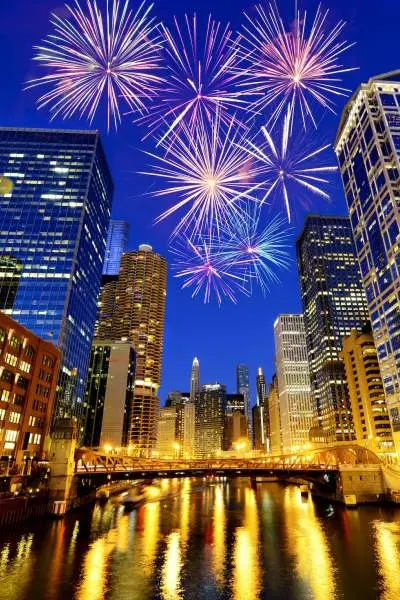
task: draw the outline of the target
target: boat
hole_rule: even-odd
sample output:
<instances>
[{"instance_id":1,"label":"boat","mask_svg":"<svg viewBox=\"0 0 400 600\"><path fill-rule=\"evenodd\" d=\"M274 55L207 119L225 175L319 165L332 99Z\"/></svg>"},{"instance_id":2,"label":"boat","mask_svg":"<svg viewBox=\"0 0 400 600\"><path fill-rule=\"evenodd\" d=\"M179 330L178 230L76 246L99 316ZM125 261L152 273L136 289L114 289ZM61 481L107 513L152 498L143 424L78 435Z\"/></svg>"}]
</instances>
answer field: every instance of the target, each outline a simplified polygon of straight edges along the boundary
<instances>
[{"instance_id":1,"label":"boat","mask_svg":"<svg viewBox=\"0 0 400 600\"><path fill-rule=\"evenodd\" d=\"M131 490L124 493L119 497L119 503L123 506L125 510L132 510L138 506L141 503L146 500L146 494L141 491L139 493L135 490Z\"/></svg>"}]
</instances>

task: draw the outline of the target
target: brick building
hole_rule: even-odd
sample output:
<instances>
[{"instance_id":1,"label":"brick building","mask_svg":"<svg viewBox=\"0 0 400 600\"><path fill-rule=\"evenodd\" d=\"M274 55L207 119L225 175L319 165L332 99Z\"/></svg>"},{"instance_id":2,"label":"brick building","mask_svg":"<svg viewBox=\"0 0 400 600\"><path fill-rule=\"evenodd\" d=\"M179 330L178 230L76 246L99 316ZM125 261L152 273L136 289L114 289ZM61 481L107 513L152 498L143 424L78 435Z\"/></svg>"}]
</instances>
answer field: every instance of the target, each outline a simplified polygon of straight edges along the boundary
<instances>
[{"instance_id":1,"label":"brick building","mask_svg":"<svg viewBox=\"0 0 400 600\"><path fill-rule=\"evenodd\" d=\"M21 464L25 457L43 458L45 440L49 427L56 389L60 360L60 350L49 342L43 340L0 311L0 461L9 461L11 457L16 464Z\"/></svg>"}]
</instances>

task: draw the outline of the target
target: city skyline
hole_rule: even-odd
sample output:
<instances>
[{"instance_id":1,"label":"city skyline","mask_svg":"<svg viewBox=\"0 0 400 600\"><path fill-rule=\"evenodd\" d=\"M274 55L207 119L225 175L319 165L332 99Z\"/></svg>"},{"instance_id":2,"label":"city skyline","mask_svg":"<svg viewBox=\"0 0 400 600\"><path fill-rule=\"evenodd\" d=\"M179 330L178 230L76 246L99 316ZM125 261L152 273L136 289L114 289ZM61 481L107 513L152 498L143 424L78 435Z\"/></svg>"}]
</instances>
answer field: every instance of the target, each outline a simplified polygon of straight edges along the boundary
<instances>
[{"instance_id":1,"label":"city skyline","mask_svg":"<svg viewBox=\"0 0 400 600\"><path fill-rule=\"evenodd\" d=\"M241 362L248 364L253 382L258 366L262 364L267 380L271 380L274 370L274 347L270 332L279 313L302 311L295 264L294 239L304 221L305 212L302 207L294 215L294 231L290 271L280 273L281 284L272 286L272 292L265 299L260 292L249 298L243 297L237 306L224 305L221 309L212 305L204 306L200 300L191 300L190 294L180 289L179 282L169 274L166 314L165 357L160 397L163 404L170 389L187 389L187 366L195 355L200 356L204 381L223 380L230 390L235 386L235 364ZM140 195L151 191L152 183L135 174L146 161L140 149L142 132L128 120L123 123L117 135L107 135L102 120L93 122L92 128L99 127L116 185L112 217L129 221L131 228L128 248L133 249L143 243L150 243L156 252L167 257L169 228L161 224L154 227L153 220L159 213L163 202ZM5 78L8 82L0 101L1 124L7 126L26 126L49 127L48 113L35 109L33 92L22 93L22 87L32 74L32 46L49 32L48 18L50 11L60 6L56 0L46 0L33 10L32 4L24 0L18 0L2 14L0 47L4 55L11 46L13 50L13 65L10 60L5 66ZM350 4L335 3L335 14L331 20L342 18L348 21L349 36L357 41L356 50L350 50L348 60L361 68L347 75L347 87L354 92L360 83L379 73L390 71L396 67L393 56L395 49L394 35L389 34L397 12L400 18L400 7L389 1L383 2L381 20L376 22L372 8L373 3L356 0ZM252 3L235 0L229 7L208 2L202 4L202 14L212 11L215 18L232 21L233 27L238 27L242 17L242 10L251 8ZM311 211L318 213L348 214L341 183L338 175L331 204L315 199ZM163 0L158 0L157 9L160 18L168 21L173 10L178 16L198 10L196 2L186 3L176 0L172 4ZM337 98L337 115L325 114L323 124L327 142L333 143L338 127L341 111L349 98ZM86 122L77 118L66 121L56 118L50 127L82 128L87 126ZM365 27L375 31L376 38L380 40L381 51L376 53L363 32ZM246 328L230 331L231 322L246 320ZM302 7L315 10L318 4L316 0L306 0ZM218 339L226 339L226 350L222 356L218 349ZM192 336L187 340L185 320L191 323ZM256 329L258 339L267 339L266 343L255 343L252 334ZM290 13L292 7L281 7L285 17ZM12 42L20 32L20 42L16 48ZM25 27L19 16L23 13L27 18ZM364 16L359 20L360 10ZM124 152L119 151L122 144Z\"/></svg>"}]
</instances>

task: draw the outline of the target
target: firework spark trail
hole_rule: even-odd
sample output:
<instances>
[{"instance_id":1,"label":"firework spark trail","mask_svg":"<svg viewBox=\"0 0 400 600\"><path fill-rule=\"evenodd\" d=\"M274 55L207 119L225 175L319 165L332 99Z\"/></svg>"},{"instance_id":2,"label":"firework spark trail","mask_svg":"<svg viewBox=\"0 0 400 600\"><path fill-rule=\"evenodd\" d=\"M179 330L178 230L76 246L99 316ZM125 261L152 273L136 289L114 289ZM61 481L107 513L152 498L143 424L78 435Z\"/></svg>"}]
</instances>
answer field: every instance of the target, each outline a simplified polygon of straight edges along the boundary
<instances>
[{"instance_id":1,"label":"firework spark trail","mask_svg":"<svg viewBox=\"0 0 400 600\"><path fill-rule=\"evenodd\" d=\"M174 143L170 146L166 157L147 152L154 160L153 171L141 173L162 179L165 187L152 193L157 196L172 196L179 199L158 217L157 223L186 208L186 211L174 229L173 236L183 232L191 238L199 234L211 237L229 224L241 220L243 213L243 203L247 201L259 202L255 192L259 189L266 190L265 185L257 179L258 171L245 145L245 137L235 125L234 115L227 127L223 126L218 113L209 126L201 121L193 133L187 125L183 125L180 134L175 136Z\"/></svg>"},{"instance_id":2,"label":"firework spark trail","mask_svg":"<svg viewBox=\"0 0 400 600\"><path fill-rule=\"evenodd\" d=\"M227 232L227 237L220 245L219 255L231 264L235 264L241 268L245 267L245 277L247 282L251 287L254 280L259 285L264 294L269 291L270 283L279 282L279 278L276 273L275 269L287 269L290 263L289 250L289 241L292 234L284 219L278 215L272 218L263 229L260 225L260 219L261 213L259 207L254 205L248 207L247 218L238 223L235 229Z\"/></svg>"},{"instance_id":3,"label":"firework spark trail","mask_svg":"<svg viewBox=\"0 0 400 600\"><path fill-rule=\"evenodd\" d=\"M247 142L247 146L240 146L243 150L247 148L249 155L264 165L257 172L262 172L265 178L265 186L269 188L262 200L261 204L273 195L282 194L289 223L291 220L291 212L289 192L289 187L293 184L327 200L331 197L324 187L331 182L325 175L338 171L336 166L321 166L319 161L322 153L330 147L330 143L308 152L303 140L298 140L290 135L291 119L290 108L284 118L281 137L276 143L271 132L266 126L261 128L265 142L259 146L252 140Z\"/></svg>"},{"instance_id":4,"label":"firework spark trail","mask_svg":"<svg viewBox=\"0 0 400 600\"><path fill-rule=\"evenodd\" d=\"M260 5L256 6L257 16L253 18L245 13L248 22L242 34L243 54L247 62L248 75L246 83L240 84L241 88L257 97L253 106L255 110L262 111L271 104L275 104L268 123L274 125L282 112L289 106L293 118L297 107L300 111L304 127L308 116L316 127L313 109L313 102L333 112L335 107L334 96L347 96L351 90L342 87L341 83L343 74L356 68L345 68L339 61L342 54L355 44L341 39L346 23L340 20L331 30L327 24L328 10L324 11L319 6L309 30L307 26L307 11L302 16L298 10L292 31L287 31L278 9L270 4L268 12Z\"/></svg>"},{"instance_id":5,"label":"firework spark trail","mask_svg":"<svg viewBox=\"0 0 400 600\"><path fill-rule=\"evenodd\" d=\"M175 238L170 250L175 257L172 267L175 272L174 276L183 280L182 289L193 287L192 298L204 291L204 303L209 303L215 295L219 305L225 297L235 303L237 302L236 293L248 294L244 272L239 265L229 258L222 256L219 250L219 244L207 239L203 239L198 237L196 241L191 240L185 236Z\"/></svg>"},{"instance_id":6,"label":"firework spark trail","mask_svg":"<svg viewBox=\"0 0 400 600\"><path fill-rule=\"evenodd\" d=\"M241 75L238 68L240 47L229 26L224 27L209 16L205 33L199 33L196 13L191 21L186 14L183 28L174 16L175 32L163 25L164 44L163 48L166 58L166 83L160 91L158 100L155 101L149 114L138 118L137 122L148 126L150 135L162 130L158 146L175 132L179 133L184 123L192 130L197 127L200 119L204 119L209 122L218 110L222 121L229 124L231 110L245 109L249 104L244 97L245 93L234 87Z\"/></svg>"},{"instance_id":7,"label":"firework spark trail","mask_svg":"<svg viewBox=\"0 0 400 600\"><path fill-rule=\"evenodd\" d=\"M116 129L121 120L121 101L125 102L129 110L143 113L146 109L146 102L153 97L155 87L161 80L158 71L160 64L161 37L155 19L149 16L153 5L141 4L134 15L129 6L129 1L107 0L105 10L100 10L96 0L86 0L86 10L75 0L75 6L66 5L68 18L62 19L53 13L51 21L55 31L44 40L43 45L35 47L37 52L34 59L50 73L28 82L27 87L47 86L52 88L38 98L38 108L49 107L53 118L60 114L66 119L79 112L80 117L85 116L92 122L104 95L107 99L107 127L112 120Z\"/></svg>"}]
</instances>

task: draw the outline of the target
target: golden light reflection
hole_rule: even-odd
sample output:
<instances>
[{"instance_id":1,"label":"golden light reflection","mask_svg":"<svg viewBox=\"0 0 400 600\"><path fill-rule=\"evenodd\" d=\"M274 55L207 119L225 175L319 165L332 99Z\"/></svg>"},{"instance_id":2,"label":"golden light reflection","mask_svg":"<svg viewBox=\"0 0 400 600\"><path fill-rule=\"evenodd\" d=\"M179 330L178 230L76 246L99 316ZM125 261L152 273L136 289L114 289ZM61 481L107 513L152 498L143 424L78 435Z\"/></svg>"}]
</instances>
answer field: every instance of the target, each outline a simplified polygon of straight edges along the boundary
<instances>
[{"instance_id":1,"label":"golden light reflection","mask_svg":"<svg viewBox=\"0 0 400 600\"><path fill-rule=\"evenodd\" d=\"M374 532L376 543L376 547L379 563L379 571L383 581L383 591L382 600L398 600L400 596L400 523L387 523L378 521L374 523Z\"/></svg>"},{"instance_id":2,"label":"golden light reflection","mask_svg":"<svg viewBox=\"0 0 400 600\"><path fill-rule=\"evenodd\" d=\"M259 597L261 586L261 573L259 539L259 521L258 508L254 491L246 487L244 498L244 521L242 527L237 528L235 536L234 555L233 589L235 600L253 600Z\"/></svg>"},{"instance_id":3,"label":"golden light reflection","mask_svg":"<svg viewBox=\"0 0 400 600\"><path fill-rule=\"evenodd\" d=\"M309 590L307 597L313 600L331 600L336 597L335 590L334 569L327 541L321 525L316 516L314 504L311 498L304 502L298 489L291 486L285 489L284 501L285 523L289 542L288 551L293 554L296 561L297 571L304 584Z\"/></svg>"},{"instance_id":4,"label":"golden light reflection","mask_svg":"<svg viewBox=\"0 0 400 600\"><path fill-rule=\"evenodd\" d=\"M77 595L77 600L103 600L107 584L107 572L109 556L116 547L117 539L117 532L114 528L106 534L94 541L86 555L83 567L82 582Z\"/></svg>"},{"instance_id":5,"label":"golden light reflection","mask_svg":"<svg viewBox=\"0 0 400 600\"><path fill-rule=\"evenodd\" d=\"M154 562L156 557L157 547L159 538L160 502L153 502L145 505L143 508L143 548L144 566L145 574L151 576L153 572Z\"/></svg>"},{"instance_id":6,"label":"golden light reflection","mask_svg":"<svg viewBox=\"0 0 400 600\"><path fill-rule=\"evenodd\" d=\"M167 548L165 554L165 561L162 569L161 590L163 600L179 600L181 597L180 574L182 563L180 544L180 532L172 532L167 539Z\"/></svg>"},{"instance_id":7,"label":"golden light reflection","mask_svg":"<svg viewBox=\"0 0 400 600\"><path fill-rule=\"evenodd\" d=\"M7 600L18 600L25 595L31 580L34 563L34 557L31 553L32 549L33 535L31 534L22 537L18 543L16 549L16 554L12 561L11 565L8 563L10 547L7 545L1 555L1 566L4 560L8 561L4 566L4 571L2 575L0 591Z\"/></svg>"},{"instance_id":8,"label":"golden light reflection","mask_svg":"<svg viewBox=\"0 0 400 600\"><path fill-rule=\"evenodd\" d=\"M183 551L186 550L186 546L189 538L190 510L191 494L190 496L191 486L191 482L189 478L186 478L182 483L181 492L180 515L180 525L182 548Z\"/></svg>"},{"instance_id":9,"label":"golden light reflection","mask_svg":"<svg viewBox=\"0 0 400 600\"><path fill-rule=\"evenodd\" d=\"M129 541L129 516L122 514L118 520L117 525L117 550L122 553L126 553L128 549Z\"/></svg>"},{"instance_id":10,"label":"golden light reflection","mask_svg":"<svg viewBox=\"0 0 400 600\"><path fill-rule=\"evenodd\" d=\"M213 515L213 551L212 564L216 582L219 587L224 584L224 576L226 552L225 539L226 525L225 506L223 492L223 486L219 486L215 488L215 493Z\"/></svg>"}]
</instances>

